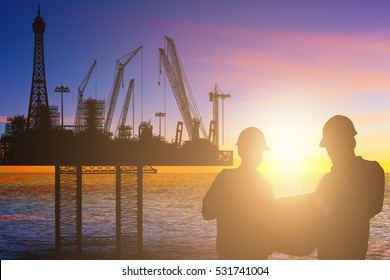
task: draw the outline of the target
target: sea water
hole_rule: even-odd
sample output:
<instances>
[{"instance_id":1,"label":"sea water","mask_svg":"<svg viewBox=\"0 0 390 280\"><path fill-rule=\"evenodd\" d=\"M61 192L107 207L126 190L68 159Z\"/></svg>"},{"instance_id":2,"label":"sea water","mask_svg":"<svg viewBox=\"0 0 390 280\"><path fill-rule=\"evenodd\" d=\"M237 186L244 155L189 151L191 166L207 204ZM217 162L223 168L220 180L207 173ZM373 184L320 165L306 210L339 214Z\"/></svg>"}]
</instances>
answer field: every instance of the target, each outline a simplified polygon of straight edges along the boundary
<instances>
[{"instance_id":1,"label":"sea water","mask_svg":"<svg viewBox=\"0 0 390 280\"><path fill-rule=\"evenodd\" d=\"M156 174L144 174L143 211L143 259L218 259L215 248L216 238L216 221L204 221L201 215L202 199L216 176L216 173L158 173ZM54 174L0 174L0 259L46 259L55 258ZM90 259L108 259L115 258L116 203L115 184L115 175L83 175L82 208L83 258ZM122 179L122 258L134 258L136 249L136 175L123 174ZM386 174L385 202L382 212L372 219L367 259L390 259L390 174ZM61 184L61 237L63 258L75 258L75 188L71 179ZM265 178L272 183L276 198L307 193L314 191L323 174L264 174ZM271 254L270 259L317 259L315 250L312 254L302 257L296 257L277 253Z\"/></svg>"}]
</instances>

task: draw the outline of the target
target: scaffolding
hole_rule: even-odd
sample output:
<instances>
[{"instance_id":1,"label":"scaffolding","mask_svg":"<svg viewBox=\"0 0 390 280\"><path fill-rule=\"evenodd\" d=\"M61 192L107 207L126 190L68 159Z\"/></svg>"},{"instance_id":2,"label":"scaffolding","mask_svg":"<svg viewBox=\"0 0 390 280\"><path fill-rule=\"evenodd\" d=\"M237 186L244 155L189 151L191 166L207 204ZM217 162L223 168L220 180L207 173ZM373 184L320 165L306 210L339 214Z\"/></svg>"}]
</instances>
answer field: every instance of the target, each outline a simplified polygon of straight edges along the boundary
<instances>
[{"instance_id":1,"label":"scaffolding","mask_svg":"<svg viewBox=\"0 0 390 280\"><path fill-rule=\"evenodd\" d=\"M13 122L14 117L9 117L11 116L7 117L7 122L5 124L5 132L4 136L11 136L13 135L15 130L15 126Z\"/></svg>"},{"instance_id":2,"label":"scaffolding","mask_svg":"<svg viewBox=\"0 0 390 280\"><path fill-rule=\"evenodd\" d=\"M60 128L60 114L58 110L58 106L49 106L50 118L51 127L52 129L56 129Z\"/></svg>"},{"instance_id":3,"label":"scaffolding","mask_svg":"<svg viewBox=\"0 0 390 280\"><path fill-rule=\"evenodd\" d=\"M139 127L139 134L138 136L140 140L149 140L153 138L153 125L152 127L151 122L150 120L148 121L142 121Z\"/></svg>"},{"instance_id":4,"label":"scaffolding","mask_svg":"<svg viewBox=\"0 0 390 280\"><path fill-rule=\"evenodd\" d=\"M118 131L118 135L116 136L120 139L130 139L132 135L132 127L129 125L119 125L117 129Z\"/></svg>"},{"instance_id":5,"label":"scaffolding","mask_svg":"<svg viewBox=\"0 0 390 280\"><path fill-rule=\"evenodd\" d=\"M105 104L104 100L98 100L91 98L87 98L89 99L84 100L82 106L81 119L81 123L82 129L80 130L103 130L104 124L104 116Z\"/></svg>"},{"instance_id":6,"label":"scaffolding","mask_svg":"<svg viewBox=\"0 0 390 280\"><path fill-rule=\"evenodd\" d=\"M23 134L26 128L26 119L24 116L18 115L16 116L9 116L7 117L7 121L5 124L5 131L4 136L12 136L17 137Z\"/></svg>"}]
</instances>

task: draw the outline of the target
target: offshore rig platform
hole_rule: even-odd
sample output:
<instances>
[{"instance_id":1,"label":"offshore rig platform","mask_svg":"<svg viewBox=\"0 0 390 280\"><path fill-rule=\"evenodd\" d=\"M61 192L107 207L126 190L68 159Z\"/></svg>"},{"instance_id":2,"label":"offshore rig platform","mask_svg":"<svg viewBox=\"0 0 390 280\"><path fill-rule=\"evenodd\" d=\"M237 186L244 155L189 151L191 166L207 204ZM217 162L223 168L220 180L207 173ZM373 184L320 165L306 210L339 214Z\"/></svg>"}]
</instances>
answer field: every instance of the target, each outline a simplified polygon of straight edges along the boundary
<instances>
[{"instance_id":1,"label":"offshore rig platform","mask_svg":"<svg viewBox=\"0 0 390 280\"><path fill-rule=\"evenodd\" d=\"M233 151L219 151L219 104L222 100L222 118L224 100L231 96L222 92L216 84L209 97L213 105L213 115L208 132L206 130L192 94L173 40L166 37L166 48L159 48L160 64L160 75L164 68L182 118L177 124L175 139L168 143L161 135L161 119L166 113L155 113L160 119L160 132L158 136L154 135L151 123L142 121L138 128L138 136L134 127L134 119L132 125L127 125L127 117L131 100L134 95L134 79L130 81L118 123L114 131L110 131L121 85L123 87L125 66L142 50L142 46L116 61L116 70L114 82L107 101L90 98L84 98L83 93L96 66L96 59L78 89L77 108L73 125L63 125L63 107L61 124L58 106L49 106L44 61L44 46L43 35L45 31L45 23L40 14L40 8L38 5L38 14L33 23L34 41L34 60L30 98L27 118L22 115L8 117L5 131L0 140L0 165L34 165L55 166L55 249L57 258L68 258L64 254L66 244L70 239L74 241L75 258L82 258L83 237L82 232L82 174L114 174L116 179L116 257L121 259L122 237L122 174L135 173L137 177L136 212L136 258L142 258L143 246L143 229L142 225L143 207L143 174L157 172L152 166L218 166L233 165ZM73 180L76 200L75 207L75 235L64 237L64 229L62 216L64 181L68 182ZM62 94L70 91L67 87L61 87L55 89ZM184 126L188 134L189 140L183 141Z\"/></svg>"}]
</instances>

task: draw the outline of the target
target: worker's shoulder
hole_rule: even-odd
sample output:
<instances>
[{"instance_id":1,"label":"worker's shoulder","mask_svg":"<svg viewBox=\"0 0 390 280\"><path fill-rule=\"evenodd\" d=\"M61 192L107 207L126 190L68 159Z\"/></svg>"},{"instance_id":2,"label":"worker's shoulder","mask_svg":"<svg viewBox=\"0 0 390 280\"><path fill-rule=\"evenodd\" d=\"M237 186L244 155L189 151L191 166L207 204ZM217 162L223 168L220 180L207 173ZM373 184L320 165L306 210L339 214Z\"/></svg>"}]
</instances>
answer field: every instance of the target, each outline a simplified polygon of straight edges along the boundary
<instances>
[{"instance_id":1,"label":"worker's shoulder","mask_svg":"<svg viewBox=\"0 0 390 280\"><path fill-rule=\"evenodd\" d=\"M254 178L258 181L263 183L267 185L271 185L262 175L260 172L255 173L255 176L253 177L253 173L249 173L244 169L239 167L237 168L228 168L224 169L217 175L217 179L220 180L231 180L233 181L249 179L250 178L248 177Z\"/></svg>"},{"instance_id":2,"label":"worker's shoulder","mask_svg":"<svg viewBox=\"0 0 390 280\"><path fill-rule=\"evenodd\" d=\"M236 177L238 173L237 172L237 168L229 168L231 169L224 168L217 174L216 179L217 180L226 180L230 178Z\"/></svg>"},{"instance_id":3,"label":"worker's shoulder","mask_svg":"<svg viewBox=\"0 0 390 280\"><path fill-rule=\"evenodd\" d=\"M335 180L335 176L333 172L332 171L323 175L321 179L317 188L317 191L322 189L324 186L333 185L333 181Z\"/></svg>"},{"instance_id":4,"label":"worker's shoulder","mask_svg":"<svg viewBox=\"0 0 390 280\"><path fill-rule=\"evenodd\" d=\"M359 156L358 158L359 162L362 167L363 168L370 171L374 173L378 173L383 174L384 172L383 168L381 166L377 161L373 161L364 159L363 158Z\"/></svg>"},{"instance_id":5,"label":"worker's shoulder","mask_svg":"<svg viewBox=\"0 0 390 280\"><path fill-rule=\"evenodd\" d=\"M259 181L260 182L264 185L271 187L273 185L259 172L258 171L257 177Z\"/></svg>"},{"instance_id":6,"label":"worker's shoulder","mask_svg":"<svg viewBox=\"0 0 390 280\"><path fill-rule=\"evenodd\" d=\"M232 174L232 173L236 172L237 168L223 168L218 174L218 176L224 176Z\"/></svg>"}]
</instances>

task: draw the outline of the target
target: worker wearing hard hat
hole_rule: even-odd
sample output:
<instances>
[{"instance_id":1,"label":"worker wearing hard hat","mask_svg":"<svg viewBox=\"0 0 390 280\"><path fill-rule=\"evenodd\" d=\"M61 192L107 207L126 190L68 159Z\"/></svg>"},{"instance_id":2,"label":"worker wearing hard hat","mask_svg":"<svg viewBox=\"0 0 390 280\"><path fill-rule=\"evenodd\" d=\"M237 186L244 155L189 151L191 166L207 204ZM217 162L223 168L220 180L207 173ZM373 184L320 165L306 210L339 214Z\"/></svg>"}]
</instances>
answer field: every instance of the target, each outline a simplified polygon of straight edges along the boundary
<instances>
[{"instance_id":1,"label":"worker wearing hard hat","mask_svg":"<svg viewBox=\"0 0 390 280\"><path fill-rule=\"evenodd\" d=\"M269 247L267 221L269 214L269 210L274 198L273 192L270 184L265 180L257 169L262 161L264 151L268 150L263 133L258 129L254 127L250 127L243 130L240 134L237 143L238 153L241 158L241 164L238 168L232 169L224 169L216 178L203 200L202 214L205 220L210 220L217 219L217 249L220 259L267 259L272 250Z\"/></svg>"},{"instance_id":2,"label":"worker wearing hard hat","mask_svg":"<svg viewBox=\"0 0 390 280\"><path fill-rule=\"evenodd\" d=\"M384 188L384 171L376 161L368 161L359 156L355 155L356 142L355 137L357 133L351 120L345 116L337 115L328 120L323 127L323 136L319 147L325 147L333 165L330 172L323 177L315 193L314 200L319 215L318 225L318 259L365 259L367 250L369 234L370 219L380 212L383 206Z\"/></svg>"}]
</instances>

